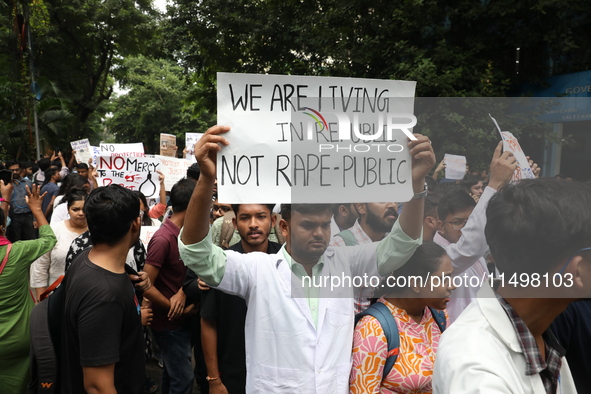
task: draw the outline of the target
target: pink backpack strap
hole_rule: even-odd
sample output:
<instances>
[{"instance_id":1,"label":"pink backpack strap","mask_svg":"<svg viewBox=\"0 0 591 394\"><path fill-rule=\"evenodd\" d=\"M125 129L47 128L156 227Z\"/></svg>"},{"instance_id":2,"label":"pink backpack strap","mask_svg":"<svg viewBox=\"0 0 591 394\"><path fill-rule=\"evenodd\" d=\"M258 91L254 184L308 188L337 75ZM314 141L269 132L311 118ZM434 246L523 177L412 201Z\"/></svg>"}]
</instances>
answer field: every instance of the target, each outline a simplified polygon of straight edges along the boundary
<instances>
[{"instance_id":1,"label":"pink backpack strap","mask_svg":"<svg viewBox=\"0 0 591 394\"><path fill-rule=\"evenodd\" d=\"M5 256L0 266L0 274L2 273L5 266L8 260L9 254L12 247L12 244L8 244L7 247Z\"/></svg>"}]
</instances>

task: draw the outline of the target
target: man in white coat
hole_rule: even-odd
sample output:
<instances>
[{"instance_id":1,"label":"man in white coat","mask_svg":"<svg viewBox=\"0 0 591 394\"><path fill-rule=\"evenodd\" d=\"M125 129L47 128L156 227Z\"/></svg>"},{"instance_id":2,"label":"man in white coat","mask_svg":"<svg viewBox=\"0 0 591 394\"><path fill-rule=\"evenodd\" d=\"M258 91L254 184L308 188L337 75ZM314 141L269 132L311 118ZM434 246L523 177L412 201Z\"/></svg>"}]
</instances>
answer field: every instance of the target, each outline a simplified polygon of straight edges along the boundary
<instances>
[{"instance_id":1,"label":"man in white coat","mask_svg":"<svg viewBox=\"0 0 591 394\"><path fill-rule=\"evenodd\" d=\"M459 276L463 278L462 282L452 294L447 311L452 324L469 304L475 299L480 288L479 282L488 276L487 264L483 256L488 248L484 233L486 222L485 210L489 201L499 189L510 181L514 171L516 159L512 153L508 151L502 152L502 143L500 142L494 152L490 167L490 182L482 194L477 204L464 190L458 190L446 193L439 201L438 208L440 230L434 236L433 241L444 247L454 266L454 276Z\"/></svg>"},{"instance_id":2,"label":"man in white coat","mask_svg":"<svg viewBox=\"0 0 591 394\"><path fill-rule=\"evenodd\" d=\"M405 209L387 237L379 243L339 248L329 247L331 215L330 205L321 204L282 206L281 228L287 242L277 254L269 255L260 253L240 254L229 251L224 251L212 244L208 231L208 221L212 190L216 173L216 152L229 143L222 135L229 131L228 127L216 126L209 129L195 146L195 155L202 172L188 208L184 228L180 235L179 246L182 258L186 265L210 286L246 299L248 308L245 331L246 341L247 393L303 393L310 394L347 393L350 370L354 315L353 308L353 288L340 286L335 293L328 287L302 286L306 278L319 282L337 277L372 276L384 277L407 262L421 242L423 206L426 193L424 178L436 161L428 138L417 134L417 140L408 143L412 161L412 183L415 197L405 205Z\"/></svg>"},{"instance_id":3,"label":"man in white coat","mask_svg":"<svg viewBox=\"0 0 591 394\"><path fill-rule=\"evenodd\" d=\"M591 297L591 187L581 183L542 178L522 181L518 184L505 186L490 201L487 208L486 238L496 265L501 274L496 293L486 283L479 292L478 297L443 335L439 345L434 373L434 393L565 393L576 393L576 389L564 355L564 350L556 340L548 326L573 300Z\"/></svg>"}]
</instances>

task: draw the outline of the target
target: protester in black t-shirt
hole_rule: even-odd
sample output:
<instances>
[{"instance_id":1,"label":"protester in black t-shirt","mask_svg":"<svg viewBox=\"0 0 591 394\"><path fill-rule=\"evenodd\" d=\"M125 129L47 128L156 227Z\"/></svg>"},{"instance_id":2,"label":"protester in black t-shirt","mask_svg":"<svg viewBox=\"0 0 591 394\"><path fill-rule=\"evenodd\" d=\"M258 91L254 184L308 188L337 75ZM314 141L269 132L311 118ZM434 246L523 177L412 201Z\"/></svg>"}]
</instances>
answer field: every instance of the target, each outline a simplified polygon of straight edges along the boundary
<instances>
[{"instance_id":1,"label":"protester in black t-shirt","mask_svg":"<svg viewBox=\"0 0 591 394\"><path fill-rule=\"evenodd\" d=\"M133 287L125 270L125 263L129 248L135 244L140 234L139 199L129 190L117 185L97 188L88 197L84 209L88 224L93 247L83 252L72 265L66 276L66 296L62 337L61 377L64 393L101 392L142 393L144 388L145 370L144 346L140 314L140 306Z\"/></svg>"},{"instance_id":2,"label":"protester in black t-shirt","mask_svg":"<svg viewBox=\"0 0 591 394\"><path fill-rule=\"evenodd\" d=\"M571 303L562 314L557 317L552 324L551 328L555 336L566 351L565 355L569 365L578 393L584 393L589 392L589 373L591 370L591 357L588 350L591 349L591 299L585 299Z\"/></svg>"},{"instance_id":3,"label":"protester in black t-shirt","mask_svg":"<svg viewBox=\"0 0 591 394\"><path fill-rule=\"evenodd\" d=\"M245 323L247 307L243 298L226 294L218 290L212 289L202 293L201 316L201 330L203 351L207 367L209 386L209 393L223 393L225 388L229 394L245 393L246 377L246 364L244 327ZM280 251L282 245L268 240L269 235L276 222L272 214L273 204L268 205L256 204L240 204L232 206L236 216L233 222L241 237L241 241L228 249L242 253L259 252L274 254ZM192 270L188 270L188 275L195 275Z\"/></svg>"}]
</instances>

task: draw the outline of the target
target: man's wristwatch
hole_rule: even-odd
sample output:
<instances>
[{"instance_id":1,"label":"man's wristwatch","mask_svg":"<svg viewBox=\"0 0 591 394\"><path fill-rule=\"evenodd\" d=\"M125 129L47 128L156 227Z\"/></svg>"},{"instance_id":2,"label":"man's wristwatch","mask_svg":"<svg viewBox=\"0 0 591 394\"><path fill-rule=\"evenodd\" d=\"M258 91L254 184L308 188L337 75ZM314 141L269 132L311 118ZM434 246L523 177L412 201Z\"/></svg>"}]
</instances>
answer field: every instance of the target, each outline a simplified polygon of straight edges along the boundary
<instances>
[{"instance_id":1,"label":"man's wristwatch","mask_svg":"<svg viewBox=\"0 0 591 394\"><path fill-rule=\"evenodd\" d=\"M414 193L412 200L413 199L422 199L427 197L428 193L428 187L426 182L425 182L423 191L418 193Z\"/></svg>"},{"instance_id":2,"label":"man's wristwatch","mask_svg":"<svg viewBox=\"0 0 591 394\"><path fill-rule=\"evenodd\" d=\"M206 376L206 380L209 382L214 381L219 379L219 377L214 377Z\"/></svg>"}]
</instances>

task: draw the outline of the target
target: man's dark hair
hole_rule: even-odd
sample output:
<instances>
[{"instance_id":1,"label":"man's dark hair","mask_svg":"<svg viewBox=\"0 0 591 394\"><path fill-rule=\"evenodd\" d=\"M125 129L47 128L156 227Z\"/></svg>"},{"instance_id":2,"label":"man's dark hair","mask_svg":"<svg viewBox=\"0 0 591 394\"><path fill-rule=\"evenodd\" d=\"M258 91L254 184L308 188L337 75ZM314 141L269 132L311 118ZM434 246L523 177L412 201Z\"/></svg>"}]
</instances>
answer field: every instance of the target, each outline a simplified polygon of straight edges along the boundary
<instances>
[{"instance_id":1,"label":"man's dark hair","mask_svg":"<svg viewBox=\"0 0 591 394\"><path fill-rule=\"evenodd\" d=\"M335 216L338 214L340 206L346 204L336 203L331 205L331 211L334 217Z\"/></svg>"},{"instance_id":2,"label":"man's dark hair","mask_svg":"<svg viewBox=\"0 0 591 394\"><path fill-rule=\"evenodd\" d=\"M328 212L332 213L332 204L281 204L281 215L283 219L289 222L291 219L292 210L299 213L306 214Z\"/></svg>"},{"instance_id":3,"label":"man's dark hair","mask_svg":"<svg viewBox=\"0 0 591 394\"><path fill-rule=\"evenodd\" d=\"M132 223L139 215L140 204L139 199L132 191L119 185L110 185L105 187L98 187L91 192L86 200L84 207L84 211L87 221L91 240L94 245L101 244L114 245L122 239L129 230Z\"/></svg>"},{"instance_id":4,"label":"man's dark hair","mask_svg":"<svg viewBox=\"0 0 591 394\"><path fill-rule=\"evenodd\" d=\"M439 183L437 188L435 192L442 196L443 195L454 190L464 190L460 185L454 182L443 182Z\"/></svg>"},{"instance_id":5,"label":"man's dark hair","mask_svg":"<svg viewBox=\"0 0 591 394\"><path fill-rule=\"evenodd\" d=\"M187 170L186 174L187 178L190 178L195 180L196 182L199 178L200 174L200 168L198 163L193 163Z\"/></svg>"},{"instance_id":6,"label":"man's dark hair","mask_svg":"<svg viewBox=\"0 0 591 394\"><path fill-rule=\"evenodd\" d=\"M351 210L355 210L355 208L353 205L353 203L336 203L331 205L331 210L333 214L333 216L337 216L339 214L339 210L341 206L344 206L351 211Z\"/></svg>"},{"instance_id":7,"label":"man's dark hair","mask_svg":"<svg viewBox=\"0 0 591 394\"><path fill-rule=\"evenodd\" d=\"M196 181L192 179L180 179L172 188L170 194L170 203L172 207L174 213L178 213L182 212L186 210L196 185Z\"/></svg>"},{"instance_id":8,"label":"man's dark hair","mask_svg":"<svg viewBox=\"0 0 591 394\"><path fill-rule=\"evenodd\" d=\"M441 196L438 205L438 212L439 220L444 221L449 214L453 214L459 211L470 207L474 207L476 203L472 197L467 193L463 190L453 189Z\"/></svg>"},{"instance_id":9,"label":"man's dark hair","mask_svg":"<svg viewBox=\"0 0 591 394\"><path fill-rule=\"evenodd\" d=\"M522 181L517 184L505 186L490 199L486 212L487 220L485 231L486 238L496 265L500 271L510 276L517 272L527 274L552 272L578 249L591 246L591 186L577 182L565 182L558 179L542 178Z\"/></svg>"},{"instance_id":10,"label":"man's dark hair","mask_svg":"<svg viewBox=\"0 0 591 394\"><path fill-rule=\"evenodd\" d=\"M56 168L49 168L44 172L45 176L45 179L43 185L44 185L50 182L52 177L59 172Z\"/></svg>"},{"instance_id":11,"label":"man's dark hair","mask_svg":"<svg viewBox=\"0 0 591 394\"><path fill-rule=\"evenodd\" d=\"M21 163L15 160L10 160L6 161L6 167L8 170L11 166L18 165L21 170L22 168Z\"/></svg>"},{"instance_id":12,"label":"man's dark hair","mask_svg":"<svg viewBox=\"0 0 591 394\"><path fill-rule=\"evenodd\" d=\"M242 204L232 204L232 209L236 216L238 215L238 212L241 205L244 205ZM266 206L269 211L269 212L272 216L275 204L260 204Z\"/></svg>"},{"instance_id":13,"label":"man's dark hair","mask_svg":"<svg viewBox=\"0 0 591 394\"><path fill-rule=\"evenodd\" d=\"M37 163L39 167L40 170L44 172L44 171L48 169L50 165L50 159L48 158L41 158Z\"/></svg>"},{"instance_id":14,"label":"man's dark hair","mask_svg":"<svg viewBox=\"0 0 591 394\"><path fill-rule=\"evenodd\" d=\"M88 170L89 167L88 166L86 163L77 163L75 167L76 170L80 170L80 169L84 170Z\"/></svg>"}]
</instances>

